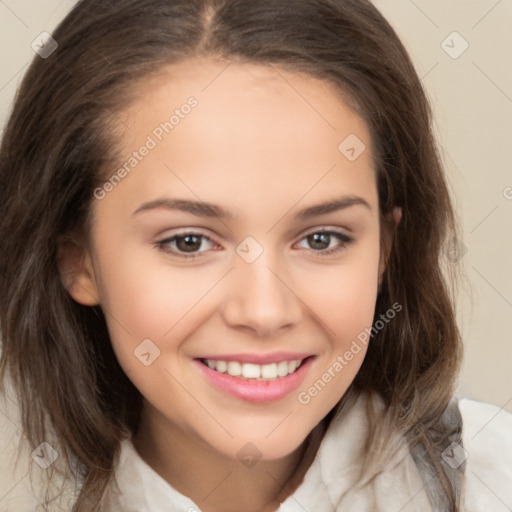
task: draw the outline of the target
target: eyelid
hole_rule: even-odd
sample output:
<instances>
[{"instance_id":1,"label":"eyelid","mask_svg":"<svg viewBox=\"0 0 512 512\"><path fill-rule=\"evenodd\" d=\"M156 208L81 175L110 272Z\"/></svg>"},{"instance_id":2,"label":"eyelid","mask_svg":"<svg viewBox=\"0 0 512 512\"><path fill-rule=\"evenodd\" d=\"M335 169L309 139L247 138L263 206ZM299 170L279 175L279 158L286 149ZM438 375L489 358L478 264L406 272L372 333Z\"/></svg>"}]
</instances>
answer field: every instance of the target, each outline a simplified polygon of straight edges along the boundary
<instances>
[{"instance_id":1,"label":"eyelid","mask_svg":"<svg viewBox=\"0 0 512 512\"><path fill-rule=\"evenodd\" d=\"M344 231L349 232L351 231L347 228L342 228L338 226L322 225L311 228L309 228L300 235L301 239L311 234L322 232L332 232L342 234L349 238L353 237Z\"/></svg>"}]
</instances>

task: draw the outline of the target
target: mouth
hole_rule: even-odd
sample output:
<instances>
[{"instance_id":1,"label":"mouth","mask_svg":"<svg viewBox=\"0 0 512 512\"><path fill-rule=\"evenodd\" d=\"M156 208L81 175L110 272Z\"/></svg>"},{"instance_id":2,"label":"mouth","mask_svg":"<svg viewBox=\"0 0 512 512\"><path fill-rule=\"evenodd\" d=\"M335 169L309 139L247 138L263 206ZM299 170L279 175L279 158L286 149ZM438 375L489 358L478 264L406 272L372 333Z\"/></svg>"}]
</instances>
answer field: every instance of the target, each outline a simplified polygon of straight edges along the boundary
<instances>
[{"instance_id":1,"label":"mouth","mask_svg":"<svg viewBox=\"0 0 512 512\"><path fill-rule=\"evenodd\" d=\"M273 356L274 361L270 362L266 359L265 364L247 363L247 358L254 361L255 357L243 357L244 361L236 360L243 358L239 356L226 356L222 359L215 359L211 357L201 358L196 358L192 361L208 383L221 392L235 398L246 402L265 403L274 402L289 397L302 383L310 371L317 355L294 354L285 359L281 357Z\"/></svg>"},{"instance_id":2,"label":"mouth","mask_svg":"<svg viewBox=\"0 0 512 512\"><path fill-rule=\"evenodd\" d=\"M241 380L264 381L273 381L281 379L295 373L308 360L315 356L308 356L301 359L284 360L263 365L252 363L244 363L235 360L229 361L218 359L210 359L202 358L196 359L204 365L218 373L230 375Z\"/></svg>"}]
</instances>

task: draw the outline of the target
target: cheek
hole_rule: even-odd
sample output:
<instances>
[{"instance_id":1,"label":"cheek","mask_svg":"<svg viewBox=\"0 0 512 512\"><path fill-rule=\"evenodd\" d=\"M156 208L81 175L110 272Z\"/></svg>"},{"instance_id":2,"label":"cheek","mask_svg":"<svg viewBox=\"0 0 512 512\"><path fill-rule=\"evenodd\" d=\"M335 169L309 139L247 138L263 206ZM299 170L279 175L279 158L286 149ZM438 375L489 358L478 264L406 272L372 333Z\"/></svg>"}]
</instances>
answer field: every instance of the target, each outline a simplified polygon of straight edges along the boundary
<instances>
[{"instance_id":1,"label":"cheek","mask_svg":"<svg viewBox=\"0 0 512 512\"><path fill-rule=\"evenodd\" d=\"M162 338L199 300L211 287L215 276L209 275L207 270L197 268L193 269L166 264L164 255L159 254L156 249L127 244L126 247L121 247L117 258L112 258L107 254L100 263L101 273L101 291L102 305L115 319L120 324L128 330L134 339L154 337L156 339Z\"/></svg>"},{"instance_id":2,"label":"cheek","mask_svg":"<svg viewBox=\"0 0 512 512\"><path fill-rule=\"evenodd\" d=\"M325 331L329 341L316 369L301 388L297 396L298 402L307 408L317 408L320 414L326 414L341 398L354 379L362 364L366 353L373 321L377 294L379 256L377 237L357 250L341 265L334 266L326 272L318 272L315 277L315 287L311 286L307 293L312 309L325 327Z\"/></svg>"},{"instance_id":3,"label":"cheek","mask_svg":"<svg viewBox=\"0 0 512 512\"><path fill-rule=\"evenodd\" d=\"M362 330L372 324L377 294L378 282L379 250L378 236L368 239L355 250L347 253L347 257L338 264L329 266L315 271L303 272L310 275L307 282L303 282L303 292L307 299L308 306L321 318L329 329L330 336L336 339L337 344L346 342L346 340L355 336Z\"/></svg>"},{"instance_id":4,"label":"cheek","mask_svg":"<svg viewBox=\"0 0 512 512\"><path fill-rule=\"evenodd\" d=\"M334 271L315 278L315 289L309 292L311 307L321 315L336 334L347 333L349 326L366 325L367 322L372 320L377 292L377 282L376 273L366 268L347 267L346 269Z\"/></svg>"},{"instance_id":5,"label":"cheek","mask_svg":"<svg viewBox=\"0 0 512 512\"><path fill-rule=\"evenodd\" d=\"M115 256L110 253L103 253L98 263L100 287L101 306L105 314L113 349L126 374L136 382L143 375L149 377L156 373L143 365L137 356L149 352L152 360L165 345L168 349L173 339L178 340L186 336L191 321L200 308L196 307L218 277L205 274L206 270L180 268L165 264L165 258L156 257L151 249L118 244ZM156 358L156 363L149 366L153 371L161 362Z\"/></svg>"}]
</instances>

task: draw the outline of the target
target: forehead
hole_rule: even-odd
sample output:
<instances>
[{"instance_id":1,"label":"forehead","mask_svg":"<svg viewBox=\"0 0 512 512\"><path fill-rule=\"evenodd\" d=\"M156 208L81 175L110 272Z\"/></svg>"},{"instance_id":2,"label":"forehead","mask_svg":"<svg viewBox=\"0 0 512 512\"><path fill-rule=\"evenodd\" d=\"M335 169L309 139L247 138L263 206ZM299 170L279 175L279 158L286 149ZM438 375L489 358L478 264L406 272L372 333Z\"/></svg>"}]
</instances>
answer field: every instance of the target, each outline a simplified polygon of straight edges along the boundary
<instances>
[{"instance_id":1,"label":"forehead","mask_svg":"<svg viewBox=\"0 0 512 512\"><path fill-rule=\"evenodd\" d=\"M174 190L215 202L225 202L229 198L235 213L256 198L263 202L281 199L287 203L307 195L311 202L317 197L324 199L331 190L334 197L344 194L366 195L369 202L375 199L374 165L369 132L363 120L347 106L339 92L329 82L285 70L275 66L204 59L195 59L167 66L160 73L138 86L136 100L122 114L128 125L121 138L125 159L151 139L151 150L136 165L123 187L135 197L148 201L167 191ZM194 97L195 107L183 108Z\"/></svg>"}]
</instances>

